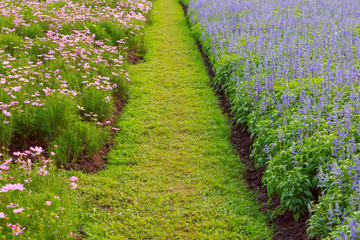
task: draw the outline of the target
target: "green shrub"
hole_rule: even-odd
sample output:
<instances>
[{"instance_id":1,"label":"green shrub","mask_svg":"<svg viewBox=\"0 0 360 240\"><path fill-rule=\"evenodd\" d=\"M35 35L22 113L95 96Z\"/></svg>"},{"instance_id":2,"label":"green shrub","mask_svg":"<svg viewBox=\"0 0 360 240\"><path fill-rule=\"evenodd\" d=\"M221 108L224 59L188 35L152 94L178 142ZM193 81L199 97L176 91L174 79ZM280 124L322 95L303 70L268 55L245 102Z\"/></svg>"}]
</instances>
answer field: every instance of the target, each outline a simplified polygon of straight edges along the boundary
<instances>
[{"instance_id":1,"label":"green shrub","mask_svg":"<svg viewBox=\"0 0 360 240\"><path fill-rule=\"evenodd\" d=\"M81 102L81 106L84 107L86 113L93 116L88 116L84 115L82 116L86 119L93 119L93 120L102 122L107 119L113 114L114 110L114 103L112 98L110 94L110 92L100 91L95 87L91 86L92 87L85 88L82 95Z\"/></svg>"},{"instance_id":2,"label":"green shrub","mask_svg":"<svg viewBox=\"0 0 360 240\"><path fill-rule=\"evenodd\" d=\"M69 96L56 93L52 95L47 97L44 106L40 108L35 117L36 121L37 131L40 134L36 137L46 140L51 139L61 133L62 130L67 129L73 124L77 118L76 102Z\"/></svg>"},{"instance_id":3,"label":"green shrub","mask_svg":"<svg viewBox=\"0 0 360 240\"><path fill-rule=\"evenodd\" d=\"M41 26L38 24L34 24L34 23L29 26L23 26L16 28L16 32L19 36L33 38L39 37L43 37L44 35L44 33Z\"/></svg>"},{"instance_id":4,"label":"green shrub","mask_svg":"<svg viewBox=\"0 0 360 240\"><path fill-rule=\"evenodd\" d=\"M92 123L87 122L83 122L77 121L71 128L65 131L54 140L52 146L50 150L56 153L55 157L54 157L57 163L64 164L68 163L73 164L75 163L79 156L83 155L86 156L91 156L97 152L102 145L106 142L107 138L107 132L103 129Z\"/></svg>"}]
</instances>

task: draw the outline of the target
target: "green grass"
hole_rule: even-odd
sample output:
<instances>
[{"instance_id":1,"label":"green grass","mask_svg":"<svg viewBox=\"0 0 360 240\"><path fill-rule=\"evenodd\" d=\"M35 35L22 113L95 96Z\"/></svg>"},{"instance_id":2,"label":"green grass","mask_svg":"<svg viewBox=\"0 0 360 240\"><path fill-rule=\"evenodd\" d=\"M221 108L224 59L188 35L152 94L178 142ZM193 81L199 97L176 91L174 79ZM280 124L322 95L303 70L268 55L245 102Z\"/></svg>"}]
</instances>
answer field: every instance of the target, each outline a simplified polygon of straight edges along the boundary
<instances>
[{"instance_id":1,"label":"green grass","mask_svg":"<svg viewBox=\"0 0 360 240\"><path fill-rule=\"evenodd\" d=\"M121 129L110 154L107 169L95 175L81 175L79 179L82 193L82 224L80 230L86 233L88 239L270 239L273 233L266 225L264 216L259 212L251 192L247 190L243 178L244 166L229 142L230 128L211 87L205 66L189 29L181 7L176 0L156 0L154 4L152 24L146 31L144 42L147 52L144 62L130 67L129 71L132 81L130 88L131 98L122 115L118 124Z\"/></svg>"}]
</instances>

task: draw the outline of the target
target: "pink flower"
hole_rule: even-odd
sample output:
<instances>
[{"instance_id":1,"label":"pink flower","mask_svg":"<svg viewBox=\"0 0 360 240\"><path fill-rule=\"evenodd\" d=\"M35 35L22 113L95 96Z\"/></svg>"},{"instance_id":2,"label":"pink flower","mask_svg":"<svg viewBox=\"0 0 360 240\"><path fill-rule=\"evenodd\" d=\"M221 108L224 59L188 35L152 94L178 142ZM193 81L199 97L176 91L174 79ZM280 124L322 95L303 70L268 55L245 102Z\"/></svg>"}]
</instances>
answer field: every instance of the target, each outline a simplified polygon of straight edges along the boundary
<instances>
[{"instance_id":1,"label":"pink flower","mask_svg":"<svg viewBox=\"0 0 360 240\"><path fill-rule=\"evenodd\" d=\"M56 155L55 152L51 151L51 155L54 156Z\"/></svg>"},{"instance_id":2,"label":"pink flower","mask_svg":"<svg viewBox=\"0 0 360 240\"><path fill-rule=\"evenodd\" d=\"M13 230L13 235L17 236L18 235L22 233L23 233L23 232L25 229L25 227L21 229L22 225L18 224L14 225L10 223L9 222L8 227L11 227L12 232Z\"/></svg>"},{"instance_id":3,"label":"pink flower","mask_svg":"<svg viewBox=\"0 0 360 240\"><path fill-rule=\"evenodd\" d=\"M50 206L51 205L51 201L46 201L46 205Z\"/></svg>"},{"instance_id":4,"label":"pink flower","mask_svg":"<svg viewBox=\"0 0 360 240\"><path fill-rule=\"evenodd\" d=\"M23 211L25 209L22 207L18 209L14 209L13 212L15 213L19 213Z\"/></svg>"},{"instance_id":5,"label":"pink flower","mask_svg":"<svg viewBox=\"0 0 360 240\"><path fill-rule=\"evenodd\" d=\"M31 150L35 152L35 155L39 155L43 152L45 151L41 148L43 147L39 147L35 146L36 147L30 147L30 151Z\"/></svg>"},{"instance_id":6,"label":"pink flower","mask_svg":"<svg viewBox=\"0 0 360 240\"><path fill-rule=\"evenodd\" d=\"M49 174L49 173L46 169L45 171L46 165L42 166L44 167L39 167L39 170L36 172L40 175L44 175L44 176Z\"/></svg>"},{"instance_id":7,"label":"pink flower","mask_svg":"<svg viewBox=\"0 0 360 240\"><path fill-rule=\"evenodd\" d=\"M73 182L77 182L78 178L79 177L73 176L72 176L70 180Z\"/></svg>"},{"instance_id":8,"label":"pink flower","mask_svg":"<svg viewBox=\"0 0 360 240\"><path fill-rule=\"evenodd\" d=\"M0 169L4 170L8 170L9 168L7 165L3 164L1 166L0 164Z\"/></svg>"},{"instance_id":9,"label":"pink flower","mask_svg":"<svg viewBox=\"0 0 360 240\"><path fill-rule=\"evenodd\" d=\"M10 208L15 208L20 206L17 204L11 203L5 207Z\"/></svg>"},{"instance_id":10,"label":"pink flower","mask_svg":"<svg viewBox=\"0 0 360 240\"><path fill-rule=\"evenodd\" d=\"M0 212L0 218L2 218L2 219L6 217L6 215L2 212Z\"/></svg>"},{"instance_id":11,"label":"pink flower","mask_svg":"<svg viewBox=\"0 0 360 240\"><path fill-rule=\"evenodd\" d=\"M3 114L5 114L5 115L10 117L11 115L11 113L5 110L3 110Z\"/></svg>"},{"instance_id":12,"label":"pink flower","mask_svg":"<svg viewBox=\"0 0 360 240\"><path fill-rule=\"evenodd\" d=\"M85 110L85 108L78 105L77 104L77 108L78 108L83 111Z\"/></svg>"},{"instance_id":13,"label":"pink flower","mask_svg":"<svg viewBox=\"0 0 360 240\"><path fill-rule=\"evenodd\" d=\"M76 189L77 185L75 182L72 182L70 185L70 189Z\"/></svg>"},{"instance_id":14,"label":"pink flower","mask_svg":"<svg viewBox=\"0 0 360 240\"><path fill-rule=\"evenodd\" d=\"M74 234L71 232L70 231L69 236L72 236Z\"/></svg>"},{"instance_id":15,"label":"pink flower","mask_svg":"<svg viewBox=\"0 0 360 240\"><path fill-rule=\"evenodd\" d=\"M0 192L7 192L13 190L17 190L21 191L25 190L25 188L23 184L17 183L19 184L8 184L4 186L0 189Z\"/></svg>"},{"instance_id":16,"label":"pink flower","mask_svg":"<svg viewBox=\"0 0 360 240\"><path fill-rule=\"evenodd\" d=\"M26 180L23 180L27 183L32 182L32 179L30 178Z\"/></svg>"}]
</instances>

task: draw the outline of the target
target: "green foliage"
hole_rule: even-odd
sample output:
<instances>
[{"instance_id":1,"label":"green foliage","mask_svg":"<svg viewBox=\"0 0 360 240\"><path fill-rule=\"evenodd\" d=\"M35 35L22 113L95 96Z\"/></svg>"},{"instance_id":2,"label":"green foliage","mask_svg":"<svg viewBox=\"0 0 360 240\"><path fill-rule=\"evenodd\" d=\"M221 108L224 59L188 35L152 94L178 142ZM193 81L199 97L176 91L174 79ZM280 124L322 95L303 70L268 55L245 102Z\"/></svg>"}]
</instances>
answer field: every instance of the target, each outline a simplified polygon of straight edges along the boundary
<instances>
[{"instance_id":1,"label":"green foliage","mask_svg":"<svg viewBox=\"0 0 360 240\"><path fill-rule=\"evenodd\" d=\"M100 92L95 88L97 87L88 87L90 88L85 88L82 95L81 103L80 103L82 107L84 107L86 112L92 114L96 114L95 118L92 116L83 116L84 118L89 120L92 119L96 119L96 121L104 122L106 120L114 113L114 102L112 98L105 92Z\"/></svg>"},{"instance_id":2,"label":"green foliage","mask_svg":"<svg viewBox=\"0 0 360 240\"><path fill-rule=\"evenodd\" d=\"M105 142L107 138L107 131L98 127L92 123L76 121L71 128L65 131L53 141L51 150L56 153L55 158L58 163L64 164L69 163L74 164L80 155L89 157L96 153L99 149ZM57 147L54 146L57 145Z\"/></svg>"},{"instance_id":3,"label":"green foliage","mask_svg":"<svg viewBox=\"0 0 360 240\"><path fill-rule=\"evenodd\" d=\"M74 123L77 118L76 104L74 100L69 96L55 93L51 96L47 97L43 108L39 109L35 118L37 124L34 124L39 128L35 131L40 135L36 136L41 139L42 137L49 138L51 139L60 134L61 131L70 129L70 126ZM44 140L50 140L46 139Z\"/></svg>"},{"instance_id":4,"label":"green foliage","mask_svg":"<svg viewBox=\"0 0 360 240\"><path fill-rule=\"evenodd\" d=\"M39 25L41 24L32 24L29 26L22 26L16 29L17 36L18 35L24 37L35 38L39 37L39 38L44 36L44 33L42 27Z\"/></svg>"},{"instance_id":5,"label":"green foliage","mask_svg":"<svg viewBox=\"0 0 360 240\"><path fill-rule=\"evenodd\" d=\"M186 6L188 6L190 0L180 0L180 2Z\"/></svg>"},{"instance_id":6,"label":"green foliage","mask_svg":"<svg viewBox=\"0 0 360 240\"><path fill-rule=\"evenodd\" d=\"M230 82L234 83L232 82L234 81L229 81L235 71L239 68L239 64L241 64L242 60L236 55L225 55L225 56L218 60L214 65L214 69L216 74L213 80L215 84L218 88L220 88L225 91L228 96L229 92L227 91L231 91L232 92L237 90L230 87L230 89L227 84Z\"/></svg>"},{"instance_id":7,"label":"green foliage","mask_svg":"<svg viewBox=\"0 0 360 240\"><path fill-rule=\"evenodd\" d=\"M48 141L56 136L65 129L69 129L70 127L77 118L76 108L75 103L69 96L56 93L47 97L42 108L28 104L24 104L22 108L14 112L13 118L14 128L18 141L23 142L36 139L40 141Z\"/></svg>"},{"instance_id":8,"label":"green foliage","mask_svg":"<svg viewBox=\"0 0 360 240\"><path fill-rule=\"evenodd\" d=\"M11 33L1 36L0 41L0 48L3 49L4 49L11 54L13 54L18 51L17 48L19 48L23 43L24 45L24 40L19 36L18 35L13 33Z\"/></svg>"},{"instance_id":9,"label":"green foliage","mask_svg":"<svg viewBox=\"0 0 360 240\"><path fill-rule=\"evenodd\" d=\"M0 146L9 147L11 143L11 138L12 140L14 130L13 126L13 122L11 118L7 117L3 114L0 114Z\"/></svg>"}]
</instances>

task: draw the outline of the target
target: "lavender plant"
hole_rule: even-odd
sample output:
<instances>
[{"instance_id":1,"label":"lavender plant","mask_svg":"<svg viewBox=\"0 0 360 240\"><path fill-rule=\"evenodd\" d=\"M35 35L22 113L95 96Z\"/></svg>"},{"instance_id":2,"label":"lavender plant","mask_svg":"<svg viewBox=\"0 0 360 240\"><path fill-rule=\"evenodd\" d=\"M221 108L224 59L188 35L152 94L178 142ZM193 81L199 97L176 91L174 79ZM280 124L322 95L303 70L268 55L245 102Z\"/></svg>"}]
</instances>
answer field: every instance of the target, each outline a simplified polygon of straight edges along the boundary
<instances>
[{"instance_id":1,"label":"lavender plant","mask_svg":"<svg viewBox=\"0 0 360 240\"><path fill-rule=\"evenodd\" d=\"M238 124L247 124L254 140L252 155L260 166L265 167L264 181L267 185L269 194L278 193L281 203L294 213L295 219L309 210L311 215L308 231L311 236L332 239L358 239L360 235L359 217L360 203L359 177L360 109L359 69L360 45L360 3L352 0L321 0L317 1L295 0L255 1L247 0L191 0L189 4L189 19L193 27L194 34L201 43L216 72L215 83L227 93L232 103L232 110Z\"/></svg>"}]
</instances>

